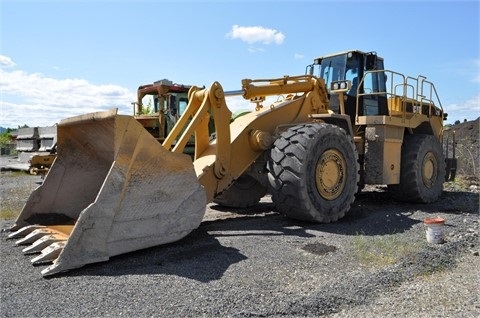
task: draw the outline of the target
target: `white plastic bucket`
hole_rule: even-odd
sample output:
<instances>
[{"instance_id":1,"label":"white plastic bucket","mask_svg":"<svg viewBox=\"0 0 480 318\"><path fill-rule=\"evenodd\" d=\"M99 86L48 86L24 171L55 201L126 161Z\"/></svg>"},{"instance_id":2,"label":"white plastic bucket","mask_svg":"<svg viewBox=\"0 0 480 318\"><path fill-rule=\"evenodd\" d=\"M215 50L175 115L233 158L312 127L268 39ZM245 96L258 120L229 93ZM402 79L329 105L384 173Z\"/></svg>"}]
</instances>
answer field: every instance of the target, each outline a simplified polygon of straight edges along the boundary
<instances>
[{"instance_id":1,"label":"white plastic bucket","mask_svg":"<svg viewBox=\"0 0 480 318\"><path fill-rule=\"evenodd\" d=\"M436 244L440 244L444 242L444 234L443 230L445 221L445 219L440 217L437 217L433 218L428 218L424 219L424 227L425 229L427 242Z\"/></svg>"}]
</instances>

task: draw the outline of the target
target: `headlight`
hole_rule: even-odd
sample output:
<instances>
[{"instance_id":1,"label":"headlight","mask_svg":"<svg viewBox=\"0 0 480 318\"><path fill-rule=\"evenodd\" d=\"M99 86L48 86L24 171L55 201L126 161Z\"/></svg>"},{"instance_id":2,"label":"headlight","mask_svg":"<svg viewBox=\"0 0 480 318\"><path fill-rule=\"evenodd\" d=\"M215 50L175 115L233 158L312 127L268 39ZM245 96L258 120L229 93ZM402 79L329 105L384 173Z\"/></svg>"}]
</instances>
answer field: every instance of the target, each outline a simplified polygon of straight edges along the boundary
<instances>
[{"instance_id":1,"label":"headlight","mask_svg":"<svg viewBox=\"0 0 480 318\"><path fill-rule=\"evenodd\" d=\"M351 87L351 81L349 80L344 80L342 81L336 81L331 83L330 89L331 93L335 93L344 92L348 91Z\"/></svg>"}]
</instances>

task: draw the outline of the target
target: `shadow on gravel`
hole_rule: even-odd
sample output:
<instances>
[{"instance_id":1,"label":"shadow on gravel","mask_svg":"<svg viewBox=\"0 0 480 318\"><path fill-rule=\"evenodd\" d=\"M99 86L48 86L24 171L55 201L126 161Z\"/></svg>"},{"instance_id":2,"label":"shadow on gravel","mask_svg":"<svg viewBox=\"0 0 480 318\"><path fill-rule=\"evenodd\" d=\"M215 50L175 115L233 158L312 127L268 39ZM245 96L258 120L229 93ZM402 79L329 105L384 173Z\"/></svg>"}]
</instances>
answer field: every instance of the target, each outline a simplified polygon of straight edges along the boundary
<instances>
[{"instance_id":1,"label":"shadow on gravel","mask_svg":"<svg viewBox=\"0 0 480 318\"><path fill-rule=\"evenodd\" d=\"M236 218L203 222L198 228L185 238L177 242L113 257L107 262L87 265L79 269L54 276L54 277L71 276L83 276L87 275L98 276L149 275L173 275L192 279L202 282L207 282L220 279L228 268L232 265L248 258L237 249L221 245L216 237L235 236L276 236L315 237L315 235L306 233L307 228L298 227L293 221L276 214L272 214L265 216L247 215ZM267 208L268 204L257 207L257 211Z\"/></svg>"},{"instance_id":2,"label":"shadow on gravel","mask_svg":"<svg viewBox=\"0 0 480 318\"><path fill-rule=\"evenodd\" d=\"M452 214L458 214L462 213L479 215L480 210L480 194L472 192L452 192L444 191L442 196L439 201L438 201L431 205L435 208L438 207L441 212Z\"/></svg>"},{"instance_id":3,"label":"shadow on gravel","mask_svg":"<svg viewBox=\"0 0 480 318\"><path fill-rule=\"evenodd\" d=\"M383 191L382 187L378 187L380 191L364 192L359 194L351 209L345 217L334 223L321 225L316 229L332 233L351 235L381 235L406 232L416 224L423 221L411 218L412 213L419 211L434 215L436 213L459 214L478 214L479 194L467 192L444 192L439 200L433 203L427 204L398 202L392 199L387 191Z\"/></svg>"},{"instance_id":4,"label":"shadow on gravel","mask_svg":"<svg viewBox=\"0 0 480 318\"><path fill-rule=\"evenodd\" d=\"M180 276L202 282L207 282L220 279L228 268L234 264L247 259L238 249L221 245L216 237L235 236L278 236L315 237L315 235L306 233L307 228L298 227L293 221L276 214L272 214L265 216L249 215L244 211L246 215L236 218L203 222L198 228L185 238L177 242L113 257L107 262L87 265L81 268L65 273L53 277L72 276L83 276L87 275L96 276L147 275L169 275ZM269 204L261 205L255 211L268 209Z\"/></svg>"},{"instance_id":5,"label":"shadow on gravel","mask_svg":"<svg viewBox=\"0 0 480 318\"><path fill-rule=\"evenodd\" d=\"M250 209L230 209L219 206L211 206L214 210L226 212L233 212L251 217L249 222L244 218L242 224L231 220L221 220L209 221L210 226L215 228L219 231L224 230L228 231L241 230L251 231L256 230L266 230L275 231L282 235L294 235L300 237L309 237L307 230L314 230L346 235L387 235L397 233L402 233L411 229L415 225L423 221L411 218L412 214L419 210L426 213L478 214L479 194L467 192L444 192L441 198L436 202L427 204L398 202L392 199L385 186L377 186L375 191L366 191L359 194L346 216L336 222L328 224L318 224L289 219L275 212L275 207L273 203L262 203ZM267 214L262 217L258 217L259 213ZM292 232L291 227L297 227Z\"/></svg>"},{"instance_id":6,"label":"shadow on gravel","mask_svg":"<svg viewBox=\"0 0 480 318\"><path fill-rule=\"evenodd\" d=\"M273 203L261 203L253 208L233 210L218 206L211 206L213 210L242 214L241 222L235 222L231 219L223 219L201 223L208 226L209 230L226 231L233 231L234 235L254 235L251 231L265 231L276 232L266 235L290 235L300 237L313 237L307 230L311 230L346 235L383 235L403 232L407 231L420 221L410 218L413 212L419 208L415 206L396 202L391 199L387 192L377 191L373 192L367 192L359 194L351 209L345 217L336 222L327 224L319 224L290 219L276 212ZM256 213L262 213L267 215L259 217ZM243 230L245 234L237 233ZM230 235L227 233L215 235ZM258 232L262 236L267 234Z\"/></svg>"},{"instance_id":7,"label":"shadow on gravel","mask_svg":"<svg viewBox=\"0 0 480 318\"><path fill-rule=\"evenodd\" d=\"M107 262L91 264L75 270L54 276L54 277L71 276L112 276L135 275L171 275L183 277L196 280L202 282L207 282L220 279L228 268L232 265L246 259L244 255L240 253L238 249L222 246L217 239L200 228L195 231L185 238L177 242L117 256L112 258Z\"/></svg>"}]
</instances>

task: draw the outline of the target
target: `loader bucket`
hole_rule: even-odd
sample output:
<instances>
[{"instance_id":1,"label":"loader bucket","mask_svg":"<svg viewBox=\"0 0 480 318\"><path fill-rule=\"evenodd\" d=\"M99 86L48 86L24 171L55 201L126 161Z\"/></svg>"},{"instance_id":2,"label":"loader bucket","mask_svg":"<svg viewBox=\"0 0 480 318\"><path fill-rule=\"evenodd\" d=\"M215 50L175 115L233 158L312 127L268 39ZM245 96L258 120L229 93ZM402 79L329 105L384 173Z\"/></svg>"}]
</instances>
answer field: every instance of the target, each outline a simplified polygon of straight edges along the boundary
<instances>
[{"instance_id":1,"label":"loader bucket","mask_svg":"<svg viewBox=\"0 0 480 318\"><path fill-rule=\"evenodd\" d=\"M34 244L23 251L27 253L42 253L33 259L33 263L54 262L41 273L45 276L80 267L86 264L108 260L112 256L179 240L199 226L206 210L206 193L198 181L190 156L173 153L167 150L131 116L117 115L116 109L105 112L93 113L62 120L58 126L57 157L42 185L32 192L12 229L18 231L11 234L10 238L23 237L17 244Z\"/></svg>"}]
</instances>

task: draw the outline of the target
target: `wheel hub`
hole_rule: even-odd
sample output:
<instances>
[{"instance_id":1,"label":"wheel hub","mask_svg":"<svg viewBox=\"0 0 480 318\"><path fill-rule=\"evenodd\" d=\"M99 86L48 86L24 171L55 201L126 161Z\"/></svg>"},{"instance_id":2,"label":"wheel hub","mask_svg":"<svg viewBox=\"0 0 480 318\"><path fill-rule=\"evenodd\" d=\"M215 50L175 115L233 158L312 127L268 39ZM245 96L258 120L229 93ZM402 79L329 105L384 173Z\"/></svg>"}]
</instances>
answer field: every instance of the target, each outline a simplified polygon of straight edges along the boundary
<instances>
[{"instance_id":1,"label":"wheel hub","mask_svg":"<svg viewBox=\"0 0 480 318\"><path fill-rule=\"evenodd\" d=\"M434 184L436 180L437 176L437 163L436 158L433 153L429 152L425 156L423 160L422 167L422 179L424 184L427 188L431 188Z\"/></svg>"},{"instance_id":2,"label":"wheel hub","mask_svg":"<svg viewBox=\"0 0 480 318\"><path fill-rule=\"evenodd\" d=\"M327 200L334 200L341 194L345 185L345 176L346 166L345 159L339 151L333 149L329 149L322 154L318 161L316 169L316 186L320 195Z\"/></svg>"}]
</instances>

